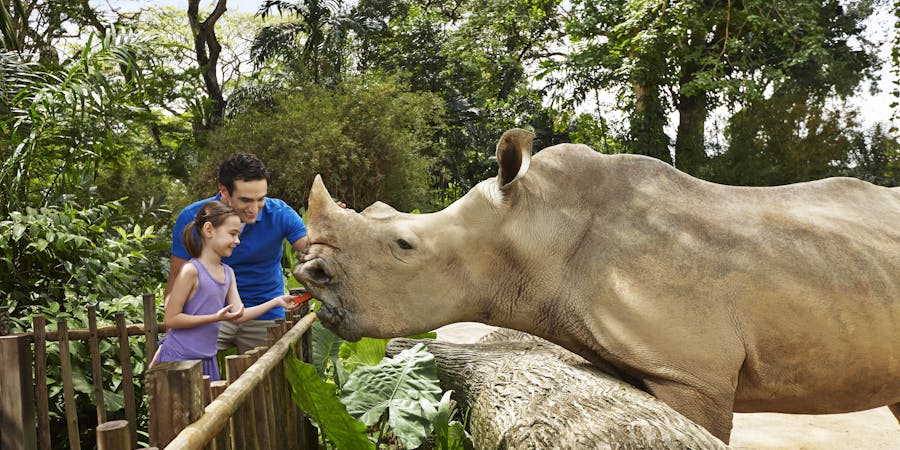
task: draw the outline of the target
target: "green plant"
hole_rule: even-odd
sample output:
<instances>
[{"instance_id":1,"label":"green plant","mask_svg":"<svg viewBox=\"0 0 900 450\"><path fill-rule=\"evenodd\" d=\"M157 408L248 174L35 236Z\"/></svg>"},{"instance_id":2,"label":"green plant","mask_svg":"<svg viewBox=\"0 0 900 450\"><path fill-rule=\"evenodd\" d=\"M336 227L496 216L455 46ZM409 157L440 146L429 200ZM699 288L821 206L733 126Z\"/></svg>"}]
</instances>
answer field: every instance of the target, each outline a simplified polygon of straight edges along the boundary
<instances>
[{"instance_id":1,"label":"green plant","mask_svg":"<svg viewBox=\"0 0 900 450\"><path fill-rule=\"evenodd\" d=\"M32 331L32 317L39 315L47 317L49 330L55 329L58 322L65 321L69 329L88 328L87 305L97 304L98 327L115 325L115 313L123 313L127 324L143 322L142 293L159 293L165 272L164 244L157 238L156 229L135 224L118 201L87 208L80 208L68 204L12 211L6 220L0 221L0 253L4 266L0 273L0 304L10 308L13 332ZM96 421L92 383L90 350L84 342L72 341L70 347L73 369L73 383L83 445L89 448L95 437ZM122 368L118 358L118 343L114 338L100 341L100 356L103 373L104 401L110 420L123 418ZM52 442L62 445L67 442L58 343L52 342L48 346L48 383L51 420ZM143 403L143 375L147 359L141 339L129 339L132 360L139 421L137 429L146 430L146 407Z\"/></svg>"},{"instance_id":2,"label":"green plant","mask_svg":"<svg viewBox=\"0 0 900 450\"><path fill-rule=\"evenodd\" d=\"M289 355L287 370L295 401L321 428L324 441L340 448L372 448L370 440L379 448L422 448L455 449L467 448L468 443L463 424L452 419L453 409L449 391L443 394L439 386L434 358L421 343L391 358L382 357L388 340L365 338L352 344L344 341L317 323L312 327L314 364L305 364ZM433 333L422 337L435 337Z\"/></svg>"}]
</instances>

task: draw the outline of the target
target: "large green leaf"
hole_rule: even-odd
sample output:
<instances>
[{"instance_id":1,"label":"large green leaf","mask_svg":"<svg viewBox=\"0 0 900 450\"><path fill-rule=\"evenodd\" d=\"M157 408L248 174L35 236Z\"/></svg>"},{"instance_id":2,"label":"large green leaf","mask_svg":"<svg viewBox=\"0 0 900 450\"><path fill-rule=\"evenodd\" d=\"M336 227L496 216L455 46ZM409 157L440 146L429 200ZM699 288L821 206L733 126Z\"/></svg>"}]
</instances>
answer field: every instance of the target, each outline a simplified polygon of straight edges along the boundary
<instances>
[{"instance_id":1,"label":"large green leaf","mask_svg":"<svg viewBox=\"0 0 900 450\"><path fill-rule=\"evenodd\" d=\"M373 366L378 364L384 357L388 339L367 338L363 338L356 342L343 342L340 347L339 356L344 369L348 372L352 372L359 366Z\"/></svg>"},{"instance_id":2,"label":"large green leaf","mask_svg":"<svg viewBox=\"0 0 900 450\"><path fill-rule=\"evenodd\" d=\"M350 376L343 388L341 400L347 407L347 411L353 416L359 418L368 426L373 425L386 413L393 432L403 443L406 448L417 448L431 432L432 427L428 412L433 412L440 400L441 394L434 356L420 343L412 348L405 350L393 358L386 358L376 366L360 366Z\"/></svg>"},{"instance_id":3,"label":"large green leaf","mask_svg":"<svg viewBox=\"0 0 900 450\"><path fill-rule=\"evenodd\" d=\"M343 450L374 449L374 445L369 440L366 433L366 425L350 416L336 394L336 387L320 378L314 366L305 363L294 357L291 350L285 360L285 372L291 386L291 392L294 402L319 425L322 431L338 448Z\"/></svg>"},{"instance_id":4,"label":"large green leaf","mask_svg":"<svg viewBox=\"0 0 900 450\"><path fill-rule=\"evenodd\" d=\"M323 326L319 321L315 321L312 326L312 363L318 372L320 377L324 379L327 378L328 367L332 367L334 380L339 385L343 385L343 369L338 362L340 348L343 340L338 336Z\"/></svg>"}]
</instances>

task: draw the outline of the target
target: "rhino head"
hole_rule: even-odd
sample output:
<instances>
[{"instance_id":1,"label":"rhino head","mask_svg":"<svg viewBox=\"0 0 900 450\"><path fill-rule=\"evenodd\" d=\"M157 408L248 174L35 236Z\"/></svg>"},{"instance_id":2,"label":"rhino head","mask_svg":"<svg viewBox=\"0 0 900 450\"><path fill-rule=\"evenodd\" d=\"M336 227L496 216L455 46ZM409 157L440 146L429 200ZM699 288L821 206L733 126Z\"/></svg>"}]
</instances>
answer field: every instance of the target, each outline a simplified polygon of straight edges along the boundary
<instances>
[{"instance_id":1,"label":"rhino head","mask_svg":"<svg viewBox=\"0 0 900 450\"><path fill-rule=\"evenodd\" d=\"M310 248L302 263L294 270L294 276L323 304L317 315L324 325L346 340L355 341L362 337L395 337L430 331L446 324L462 321L488 321L492 289L501 281L491 278L492 268L501 263L498 249L504 245L502 239L484 240L503 226L515 193L514 185L527 172L531 156L532 133L518 128L505 132L497 144L498 176L481 182L464 196L443 210L428 214L411 214L399 212L387 204L376 202L360 213L338 207L332 200L320 176L316 176L309 197L308 223Z\"/></svg>"}]
</instances>

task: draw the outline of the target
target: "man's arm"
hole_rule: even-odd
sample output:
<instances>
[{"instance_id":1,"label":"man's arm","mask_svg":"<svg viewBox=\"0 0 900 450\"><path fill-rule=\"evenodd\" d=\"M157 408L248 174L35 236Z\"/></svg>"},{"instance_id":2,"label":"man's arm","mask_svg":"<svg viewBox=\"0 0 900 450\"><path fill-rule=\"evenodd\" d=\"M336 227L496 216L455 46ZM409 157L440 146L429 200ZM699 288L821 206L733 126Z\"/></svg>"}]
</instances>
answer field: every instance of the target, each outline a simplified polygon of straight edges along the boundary
<instances>
[{"instance_id":1,"label":"man's arm","mask_svg":"<svg viewBox=\"0 0 900 450\"><path fill-rule=\"evenodd\" d=\"M292 247L298 252L298 263L302 263L305 255L308 249L308 236L304 236L292 243Z\"/></svg>"},{"instance_id":2,"label":"man's arm","mask_svg":"<svg viewBox=\"0 0 900 450\"><path fill-rule=\"evenodd\" d=\"M164 307L168 302L169 298L173 285L174 280L180 272L182 267L189 260L172 255L170 258L170 271L164 292Z\"/></svg>"}]
</instances>

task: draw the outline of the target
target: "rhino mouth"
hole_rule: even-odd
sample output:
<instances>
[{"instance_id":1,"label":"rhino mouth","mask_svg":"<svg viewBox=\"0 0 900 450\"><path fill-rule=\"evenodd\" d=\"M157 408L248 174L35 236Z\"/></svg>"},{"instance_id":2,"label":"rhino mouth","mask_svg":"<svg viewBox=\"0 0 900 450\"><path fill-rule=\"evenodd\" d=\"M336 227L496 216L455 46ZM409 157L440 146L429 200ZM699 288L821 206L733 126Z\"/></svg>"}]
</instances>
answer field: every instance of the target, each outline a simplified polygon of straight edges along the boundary
<instances>
[{"instance_id":1,"label":"rhino mouth","mask_svg":"<svg viewBox=\"0 0 900 450\"><path fill-rule=\"evenodd\" d=\"M338 293L337 278L338 270L333 263L319 256L307 255L302 264L294 271L294 275L314 297L319 300L321 305L317 313L317 317L325 327L336 333L344 339L354 341L359 339L359 334L348 321L349 311L345 308L346 304Z\"/></svg>"},{"instance_id":2,"label":"rhino mouth","mask_svg":"<svg viewBox=\"0 0 900 450\"><path fill-rule=\"evenodd\" d=\"M342 322L345 314L345 311L341 308L328 303L321 299L321 306L316 316L329 328L331 328Z\"/></svg>"}]
</instances>

